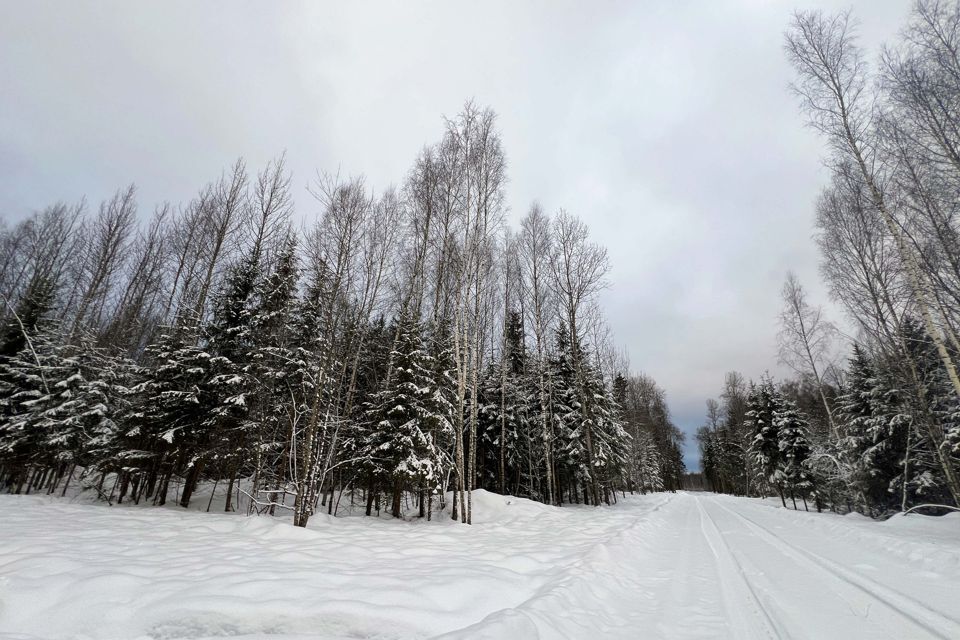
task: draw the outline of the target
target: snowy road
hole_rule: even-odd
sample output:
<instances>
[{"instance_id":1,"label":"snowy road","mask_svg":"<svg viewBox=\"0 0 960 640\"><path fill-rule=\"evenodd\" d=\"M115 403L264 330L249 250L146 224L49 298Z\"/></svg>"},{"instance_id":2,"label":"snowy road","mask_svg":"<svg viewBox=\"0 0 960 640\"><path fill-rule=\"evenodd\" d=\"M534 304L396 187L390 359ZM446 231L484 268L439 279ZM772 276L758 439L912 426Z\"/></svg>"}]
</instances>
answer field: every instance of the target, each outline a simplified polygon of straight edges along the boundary
<instances>
[{"instance_id":1,"label":"snowy road","mask_svg":"<svg viewBox=\"0 0 960 640\"><path fill-rule=\"evenodd\" d=\"M480 492L475 496L477 524L470 528L443 520L433 523L317 517L306 532L271 519L183 512L175 509L109 507L30 497L0 496L0 636L35 638L172 638L231 637L392 638L906 638L960 638L960 515L937 519L914 516L878 523L860 517L798 512L776 508L773 503L704 494L663 494L633 497L612 508L554 508Z\"/></svg>"}]
</instances>

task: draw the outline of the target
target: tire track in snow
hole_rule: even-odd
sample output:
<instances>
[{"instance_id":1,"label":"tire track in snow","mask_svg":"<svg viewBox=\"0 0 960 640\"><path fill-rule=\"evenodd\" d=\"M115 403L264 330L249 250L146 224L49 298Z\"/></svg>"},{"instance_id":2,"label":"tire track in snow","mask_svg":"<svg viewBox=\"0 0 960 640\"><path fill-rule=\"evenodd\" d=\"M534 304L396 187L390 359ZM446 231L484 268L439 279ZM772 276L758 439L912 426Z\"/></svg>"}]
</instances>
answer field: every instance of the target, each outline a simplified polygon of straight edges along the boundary
<instances>
[{"instance_id":1,"label":"tire track in snow","mask_svg":"<svg viewBox=\"0 0 960 640\"><path fill-rule=\"evenodd\" d=\"M930 608L913 598L863 575L858 574L819 554L788 542L761 524L727 507L716 500L711 500L717 507L733 516L770 545L797 562L803 567L816 567L821 574L829 576L838 589L832 589L842 596L853 594L855 600L862 600L862 594L878 604L881 615L885 611L906 620L933 637L947 640L960 637L960 623ZM872 607L868 607L867 614L874 611Z\"/></svg>"},{"instance_id":2,"label":"tire track in snow","mask_svg":"<svg viewBox=\"0 0 960 640\"><path fill-rule=\"evenodd\" d=\"M704 508L699 497L691 495L697 506L700 516L700 529L716 560L719 568L718 573L723 587L721 593L727 613L732 624L735 638L766 638L775 639L789 637L782 623L773 616L770 608L766 606L750 582L742 565L736 557L710 515ZM746 604L752 616L746 616L740 608Z\"/></svg>"},{"instance_id":3,"label":"tire track in snow","mask_svg":"<svg viewBox=\"0 0 960 640\"><path fill-rule=\"evenodd\" d=\"M653 532L638 529L634 530L635 545L642 548L642 553L630 559L637 579L632 600L636 601L635 611L650 622L643 623L644 637L669 639L714 640L733 636L729 612L717 588L722 578L714 551L702 531L702 517L695 501L684 493L673 503L678 514L671 519L672 525L656 527Z\"/></svg>"}]
</instances>

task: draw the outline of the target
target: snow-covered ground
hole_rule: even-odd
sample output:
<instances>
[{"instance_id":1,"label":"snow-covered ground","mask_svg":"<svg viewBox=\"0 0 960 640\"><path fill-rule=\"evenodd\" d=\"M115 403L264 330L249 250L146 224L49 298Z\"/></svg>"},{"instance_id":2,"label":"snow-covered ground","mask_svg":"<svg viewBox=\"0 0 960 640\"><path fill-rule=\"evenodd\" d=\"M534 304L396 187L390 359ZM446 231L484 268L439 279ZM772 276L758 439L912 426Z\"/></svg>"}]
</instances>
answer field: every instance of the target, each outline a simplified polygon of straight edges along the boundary
<instances>
[{"instance_id":1,"label":"snow-covered ground","mask_svg":"<svg viewBox=\"0 0 960 640\"><path fill-rule=\"evenodd\" d=\"M417 638L440 636L452 638L960 638L960 514L939 518L912 515L878 523L861 517L795 512L764 501L691 493L632 496L612 508L556 508L478 491L472 528L442 519L430 523L316 516L305 531L278 519L186 512L173 508L113 507L31 496L0 496L0 635L15 638L194 638L204 637Z\"/></svg>"}]
</instances>

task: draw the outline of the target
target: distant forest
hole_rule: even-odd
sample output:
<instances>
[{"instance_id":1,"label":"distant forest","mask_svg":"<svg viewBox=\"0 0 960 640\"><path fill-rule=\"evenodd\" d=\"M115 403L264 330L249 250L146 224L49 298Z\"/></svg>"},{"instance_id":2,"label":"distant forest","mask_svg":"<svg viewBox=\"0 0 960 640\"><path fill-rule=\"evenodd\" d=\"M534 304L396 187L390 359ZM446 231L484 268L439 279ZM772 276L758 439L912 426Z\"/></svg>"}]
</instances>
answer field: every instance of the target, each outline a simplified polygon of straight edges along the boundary
<instances>
[{"instance_id":1,"label":"distant forest","mask_svg":"<svg viewBox=\"0 0 960 640\"><path fill-rule=\"evenodd\" d=\"M663 392L649 377L631 374L614 344L596 297L610 268L605 250L590 240L586 224L566 212L548 215L535 203L516 230L505 225L507 163L493 111L468 103L457 117L446 121L441 140L422 149L399 187L375 193L362 177L320 176L312 186L312 209L296 212L283 155L253 174L241 160L182 205L160 204L150 216L141 216L133 185L94 207L85 202L53 204L0 231L0 486L12 493L64 493L77 483L105 501L189 505L201 482L225 491L227 510L290 515L300 527L320 508L335 514L345 493L372 512L401 515L412 507L427 519L443 508L455 519L471 522L471 489L483 488L559 505L575 502L597 505L616 501L618 492L674 490L680 487L682 435L671 421Z\"/></svg>"}]
</instances>

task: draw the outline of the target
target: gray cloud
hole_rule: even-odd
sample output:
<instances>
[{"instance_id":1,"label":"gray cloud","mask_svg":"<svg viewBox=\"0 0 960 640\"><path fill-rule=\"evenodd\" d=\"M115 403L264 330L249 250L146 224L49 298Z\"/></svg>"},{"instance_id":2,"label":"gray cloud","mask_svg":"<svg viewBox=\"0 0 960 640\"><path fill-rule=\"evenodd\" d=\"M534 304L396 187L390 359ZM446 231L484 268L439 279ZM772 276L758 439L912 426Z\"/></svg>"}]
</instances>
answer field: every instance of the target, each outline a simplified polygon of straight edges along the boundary
<instances>
[{"instance_id":1,"label":"gray cloud","mask_svg":"<svg viewBox=\"0 0 960 640\"><path fill-rule=\"evenodd\" d=\"M55 200L102 199L120 185L136 181L144 210L163 200L184 201L240 154L256 167L286 149L298 185L305 186L317 170L365 173L378 189L401 180L419 148L441 135L441 114L454 115L467 97L497 110L510 164L509 204L516 219L537 198L551 211L561 206L587 220L597 239L608 247L615 268L603 301L617 338L628 350L634 367L652 374L667 391L677 421L689 433L699 424L704 399L718 392L725 370L737 369L754 378L775 364L775 322L780 284L787 269L794 269L819 300L827 298L817 279L811 205L823 180L818 139L804 128L787 85L791 76L780 43L794 3L741 0L736 2L323 3L103 3L7 2L0 26L0 213L8 222ZM908 8L901 0L854 1L866 47L893 37ZM310 198L302 191L297 201L305 217L315 213ZM833 10L850 5L848 0L803 2ZM687 463L697 464L692 442Z\"/></svg>"}]
</instances>

